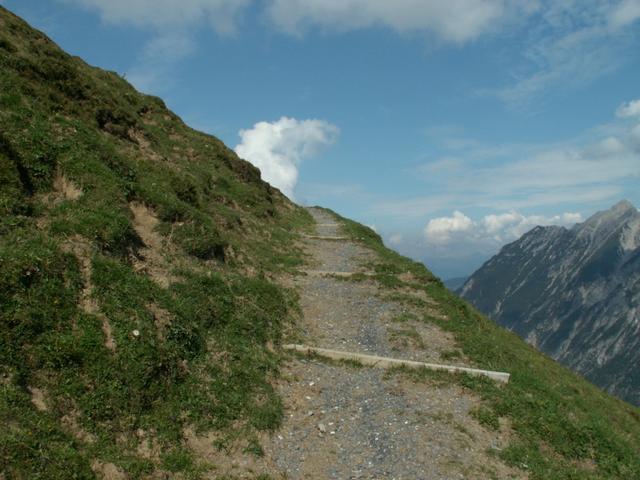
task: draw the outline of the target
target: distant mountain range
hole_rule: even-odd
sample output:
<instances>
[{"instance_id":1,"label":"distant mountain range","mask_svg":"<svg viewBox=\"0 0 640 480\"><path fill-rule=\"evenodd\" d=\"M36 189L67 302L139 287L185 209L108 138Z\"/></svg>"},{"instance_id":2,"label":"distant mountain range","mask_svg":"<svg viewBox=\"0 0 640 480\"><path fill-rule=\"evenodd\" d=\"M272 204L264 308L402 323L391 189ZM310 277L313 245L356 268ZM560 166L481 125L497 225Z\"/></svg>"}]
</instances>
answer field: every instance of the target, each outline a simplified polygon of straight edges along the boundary
<instances>
[{"instance_id":1,"label":"distant mountain range","mask_svg":"<svg viewBox=\"0 0 640 480\"><path fill-rule=\"evenodd\" d=\"M586 221L569 229L555 226L534 228L516 241L505 246L470 277L459 291L460 295L497 322L523 337L526 341L610 392L636 405L640 405L640 270L640 213L629 201L621 201L608 210L597 213Z\"/></svg>"}]
</instances>

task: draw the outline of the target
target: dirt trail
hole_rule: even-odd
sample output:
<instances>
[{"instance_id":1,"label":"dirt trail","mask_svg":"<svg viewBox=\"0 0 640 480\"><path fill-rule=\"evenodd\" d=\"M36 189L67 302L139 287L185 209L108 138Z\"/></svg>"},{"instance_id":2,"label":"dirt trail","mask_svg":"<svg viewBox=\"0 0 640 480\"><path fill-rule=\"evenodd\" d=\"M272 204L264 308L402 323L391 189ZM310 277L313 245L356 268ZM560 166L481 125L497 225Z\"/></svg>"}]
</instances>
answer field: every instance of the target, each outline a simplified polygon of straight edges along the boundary
<instances>
[{"instance_id":1,"label":"dirt trail","mask_svg":"<svg viewBox=\"0 0 640 480\"><path fill-rule=\"evenodd\" d=\"M504 447L501 433L487 431L469 414L480 402L454 383L443 386L416 384L398 375L387 375L378 369L332 364L320 359L292 358L284 368L284 379L278 386L285 405L285 420L281 429L264 441L264 464L277 467L282 479L442 479L523 478L521 472L508 468L486 452ZM300 293L303 318L297 342L321 347L424 361L440 361L442 352L456 349L452 338L435 326L411 320L406 306L386 299L374 279L358 282L324 276L309 275L296 277L294 281ZM375 259L374 253L352 242L306 238L306 249L315 261L308 269L344 272L364 271L363 263ZM321 210L310 209L318 224L316 236L339 236L341 232L332 216Z\"/></svg>"}]
</instances>

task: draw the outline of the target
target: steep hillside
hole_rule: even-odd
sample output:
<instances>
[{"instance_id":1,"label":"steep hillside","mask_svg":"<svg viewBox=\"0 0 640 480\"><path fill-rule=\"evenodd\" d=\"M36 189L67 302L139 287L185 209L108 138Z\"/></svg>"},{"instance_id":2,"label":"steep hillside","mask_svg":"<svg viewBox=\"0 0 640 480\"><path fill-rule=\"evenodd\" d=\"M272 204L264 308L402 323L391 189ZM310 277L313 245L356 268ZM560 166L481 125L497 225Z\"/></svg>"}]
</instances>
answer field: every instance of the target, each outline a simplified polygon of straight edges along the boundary
<instances>
[{"instance_id":1,"label":"steep hillside","mask_svg":"<svg viewBox=\"0 0 640 480\"><path fill-rule=\"evenodd\" d=\"M600 212L570 230L558 227L537 227L512 244L506 246L471 277L461 291L462 296L500 324L516 332L530 343L619 397L640 406L640 373L637 369L640 359L640 213L629 202L623 201L604 212Z\"/></svg>"},{"instance_id":2,"label":"steep hillside","mask_svg":"<svg viewBox=\"0 0 640 480\"><path fill-rule=\"evenodd\" d=\"M386 249L374 231L322 209L313 209L316 220L261 180L258 171L214 138L186 127L159 99L139 94L119 76L91 67L59 50L49 39L0 7L0 422L0 479L101 479L366 478L431 478L640 479L640 411L603 392L540 353L454 296L423 266ZM309 343L509 372L511 383L503 386L483 378L429 371L397 369L380 373L356 363L287 354L281 345L302 340ZM358 270L341 277L320 270L341 268Z\"/></svg>"},{"instance_id":3,"label":"steep hillside","mask_svg":"<svg viewBox=\"0 0 640 480\"><path fill-rule=\"evenodd\" d=\"M48 39L0 6L0 423L0 478L72 478L91 478L107 464L124 465L133 478L161 467L168 471L190 471L192 464L179 442L184 428L214 428L250 441L254 431L275 428L282 414L281 402L268 380L277 373L278 357L272 350L293 311L294 295L271 281L275 274L302 262L293 242L296 232L311 222L309 215L261 180L259 171L214 138L190 129L157 98L141 95L118 75L93 68L63 52ZM153 455L141 455L138 450L144 438L152 442Z\"/></svg>"}]
</instances>

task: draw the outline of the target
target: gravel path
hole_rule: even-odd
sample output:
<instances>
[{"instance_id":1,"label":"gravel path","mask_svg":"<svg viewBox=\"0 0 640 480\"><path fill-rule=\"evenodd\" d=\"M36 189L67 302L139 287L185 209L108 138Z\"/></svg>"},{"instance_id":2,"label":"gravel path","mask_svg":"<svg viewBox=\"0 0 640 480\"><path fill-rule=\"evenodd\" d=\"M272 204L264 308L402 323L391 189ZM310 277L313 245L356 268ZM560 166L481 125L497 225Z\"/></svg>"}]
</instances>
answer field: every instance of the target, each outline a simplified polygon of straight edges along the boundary
<instances>
[{"instance_id":1,"label":"gravel path","mask_svg":"<svg viewBox=\"0 0 640 480\"><path fill-rule=\"evenodd\" d=\"M300 325L302 337L300 343L332 349L429 362L439 362L441 352L454 349L455 345L450 335L434 326L420 322L397 322L398 318L408 313L407 307L400 304L383 300L385 291L379 288L375 280L353 281L326 276L310 275L296 278L296 285L301 293L301 303L305 321ZM346 241L307 239L307 251L314 260L308 270L339 272L365 272L361 264L375 260L375 254L362 246ZM322 225L335 224L333 217L321 210L310 209L317 223ZM316 234L324 236L341 236L339 226L318 226Z\"/></svg>"},{"instance_id":2,"label":"gravel path","mask_svg":"<svg viewBox=\"0 0 640 480\"><path fill-rule=\"evenodd\" d=\"M273 476L273 467L280 472L276 478L297 479L444 479L523 478L520 472L511 470L486 452L491 448L502 448L502 433L486 431L469 414L479 404L478 400L454 384L439 386L416 384L403 377L372 368L347 366L312 358L294 357L287 364L278 387L284 401L286 417L281 430L262 440L265 453L263 462ZM455 348L453 341L445 332L421 322L393 322L394 318L407 312L405 306L379 298L382 291L373 280L358 282L314 275L297 276L294 281L300 293L303 313L298 341L321 347L425 361L439 360L441 352ZM362 262L375 258L373 253L359 245L346 241L306 239L307 251L316 262L309 269L347 272L362 271ZM325 211L310 209L318 224L333 224L336 220ZM340 236L339 226L317 226L317 236ZM253 472L265 471L253 465ZM407 340L399 345L398 338Z\"/></svg>"}]
</instances>

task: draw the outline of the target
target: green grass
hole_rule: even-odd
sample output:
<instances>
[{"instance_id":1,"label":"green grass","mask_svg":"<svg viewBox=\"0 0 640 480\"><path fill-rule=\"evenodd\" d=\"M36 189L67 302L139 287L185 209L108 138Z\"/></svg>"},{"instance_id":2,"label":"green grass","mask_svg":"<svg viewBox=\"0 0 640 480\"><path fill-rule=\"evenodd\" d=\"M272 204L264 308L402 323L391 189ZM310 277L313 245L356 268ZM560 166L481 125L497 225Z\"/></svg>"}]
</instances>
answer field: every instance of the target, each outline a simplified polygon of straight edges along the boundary
<instances>
[{"instance_id":1,"label":"green grass","mask_svg":"<svg viewBox=\"0 0 640 480\"><path fill-rule=\"evenodd\" d=\"M0 419L0 470L9 478L50 479L95 478L90 464L95 460L114 463L132 478L141 478L163 469L195 479L203 472L185 447L184 429L215 430L235 441L251 437L253 431L276 429L282 418L282 403L271 383L279 371L280 359L270 346L280 344L283 330L297 312L296 295L269 280L279 272L290 271L305 262L301 249L292 247L300 232L309 231L313 223L310 216L260 179L259 172L213 137L190 129L157 98L139 94L118 75L93 68L59 50L52 42L0 6ZM163 267L175 281L168 287L159 285L139 264L145 264L143 239L137 233L130 202L145 204L159 219L156 230L166 245ZM140 458L135 434L140 428L153 438L160 450L160 461ZM75 200L54 189L54 179L64 177L83 193ZM96 439L91 443L79 438L62 419L72 411L81 430ZM36 411L28 387L39 387L45 394L48 412ZM116 350L106 348L102 322L109 323ZM71 246L78 243L86 246L83 259ZM94 310L83 308L89 294ZM155 317L163 311L164 325Z\"/></svg>"},{"instance_id":2,"label":"green grass","mask_svg":"<svg viewBox=\"0 0 640 480\"><path fill-rule=\"evenodd\" d=\"M0 6L0 420L0 470L7 478L39 479L93 478L92 461L113 462L135 480L165 469L187 478L198 478L203 471L185 447L184 428L216 432L228 442L253 438L256 430L275 430L283 417L282 402L272 387L282 359L273 351L297 311L296 295L271 281L277 273L291 271L305 262L304 254L294 246L300 232L311 232L312 218L260 179L258 170L243 161L217 139L189 128L157 98L139 94L120 76L91 67L59 50L53 43ZM453 333L464 356L480 367L512 372L511 384L502 388L482 379L412 371L416 381L457 381L483 398L480 421L495 425L494 419L508 418L516 434L511 446L499 454L506 462L527 470L532 478L640 478L640 412L635 408L614 399L528 347L515 336L496 326L449 292L425 267L385 248L376 232L343 218L343 233L375 251L380 259L370 266L381 284L389 288L386 297L423 311L424 318ZM160 286L144 268L144 248L128 204L133 201L147 205L158 217L156 231L167 245L164 268L176 278L169 287ZM139 428L151 435L160 450L160 460L146 459L137 454ZM447 320L429 316L426 302L397 288L423 290L438 303ZM83 192L75 201L54 190L54 179L63 176ZM48 411L37 411L28 387L43 389ZM78 427L96 440L84 441L62 419L73 412ZM105 344L104 319L109 323L116 348L112 351ZM73 241L86 245L86 259L71 253ZM410 282L398 280L397 275L410 273ZM258 454L260 445L250 442L247 447ZM157 317L159 310L167 317L164 327ZM90 300L95 310L82 308Z\"/></svg>"},{"instance_id":3,"label":"green grass","mask_svg":"<svg viewBox=\"0 0 640 480\"><path fill-rule=\"evenodd\" d=\"M530 479L621 479L640 478L640 410L609 395L535 350L514 334L503 329L479 313L471 306L446 289L425 267L385 248L379 236L371 230L331 212L343 223L344 233L378 254L378 260L369 265L379 274L376 278L381 286L388 291L380 296L386 300L403 304L426 321L454 334L458 349L443 353L443 359L451 360L464 356L479 368L510 372L512 377L508 385L501 386L485 378L423 370L393 369L388 374L401 374L415 381L438 385L455 382L480 396L483 404L472 413L482 425L493 430L499 428L501 418L508 419L514 433L512 443L504 450L497 453L504 461L527 472ZM399 291L399 287L426 293L437 307L411 294ZM412 281L400 281L398 274L411 272ZM435 307L438 315L432 313Z\"/></svg>"},{"instance_id":4,"label":"green grass","mask_svg":"<svg viewBox=\"0 0 640 480\"><path fill-rule=\"evenodd\" d=\"M397 328L392 328L388 330L388 335L391 342L400 347L406 348L410 345L421 349L425 347L424 340L413 326L407 326L409 327Z\"/></svg>"}]
</instances>

